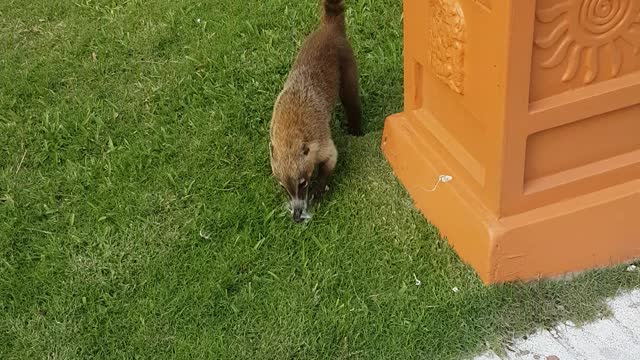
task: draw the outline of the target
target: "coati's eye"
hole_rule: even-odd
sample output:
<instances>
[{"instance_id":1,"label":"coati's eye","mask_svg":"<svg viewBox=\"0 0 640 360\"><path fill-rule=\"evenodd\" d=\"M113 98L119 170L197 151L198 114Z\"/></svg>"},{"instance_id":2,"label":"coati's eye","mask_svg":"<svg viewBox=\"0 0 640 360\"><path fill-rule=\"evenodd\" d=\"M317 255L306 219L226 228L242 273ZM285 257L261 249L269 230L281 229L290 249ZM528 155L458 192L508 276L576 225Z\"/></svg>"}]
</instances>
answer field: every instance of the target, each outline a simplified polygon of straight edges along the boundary
<instances>
[{"instance_id":1,"label":"coati's eye","mask_svg":"<svg viewBox=\"0 0 640 360\"><path fill-rule=\"evenodd\" d=\"M300 178L299 184L299 188L302 189L306 188L307 184L307 180L303 178L301 180Z\"/></svg>"}]
</instances>

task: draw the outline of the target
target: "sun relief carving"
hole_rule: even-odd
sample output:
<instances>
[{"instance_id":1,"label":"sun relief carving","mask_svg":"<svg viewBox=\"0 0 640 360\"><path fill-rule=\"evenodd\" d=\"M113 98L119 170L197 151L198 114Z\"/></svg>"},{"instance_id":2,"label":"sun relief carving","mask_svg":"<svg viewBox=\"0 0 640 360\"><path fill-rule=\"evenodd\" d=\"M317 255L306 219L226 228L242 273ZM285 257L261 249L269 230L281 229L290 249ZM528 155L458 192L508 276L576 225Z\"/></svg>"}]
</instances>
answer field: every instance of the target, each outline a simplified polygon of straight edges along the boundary
<instances>
[{"instance_id":1,"label":"sun relief carving","mask_svg":"<svg viewBox=\"0 0 640 360\"><path fill-rule=\"evenodd\" d=\"M562 64L565 59L567 64L561 81L568 82L575 78L581 66L586 66L586 72L583 81L586 84L592 83L597 77L600 71L608 71L611 78L619 75L624 60L620 43L626 43L633 47L634 54L640 54L640 0L564 0L537 11L537 18L540 23L554 24L551 31L537 38L534 43L541 48L553 50L552 54L540 65L544 68L554 68ZM610 68L606 70L599 62L599 56L601 52L611 61Z\"/></svg>"},{"instance_id":2,"label":"sun relief carving","mask_svg":"<svg viewBox=\"0 0 640 360\"><path fill-rule=\"evenodd\" d=\"M449 86L453 91L460 94L464 94L464 77L465 79L464 66L466 41L466 25L464 15L461 6L457 0L430 0L430 3L432 11L431 24L429 36L429 64L438 79L439 79Z\"/></svg>"}]
</instances>

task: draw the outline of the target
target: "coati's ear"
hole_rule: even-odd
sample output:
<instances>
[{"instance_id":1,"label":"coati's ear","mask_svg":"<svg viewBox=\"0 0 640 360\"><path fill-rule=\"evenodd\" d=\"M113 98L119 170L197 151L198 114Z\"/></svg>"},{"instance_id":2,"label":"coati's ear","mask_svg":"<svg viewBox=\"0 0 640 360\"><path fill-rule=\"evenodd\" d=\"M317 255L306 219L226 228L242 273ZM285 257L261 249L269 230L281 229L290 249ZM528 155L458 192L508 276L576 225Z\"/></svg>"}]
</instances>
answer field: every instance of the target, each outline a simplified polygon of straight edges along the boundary
<instances>
[{"instance_id":1,"label":"coati's ear","mask_svg":"<svg viewBox=\"0 0 640 360\"><path fill-rule=\"evenodd\" d=\"M304 156L307 156L309 154L310 150L309 146L307 145L309 144L303 143L302 146L302 152Z\"/></svg>"}]
</instances>

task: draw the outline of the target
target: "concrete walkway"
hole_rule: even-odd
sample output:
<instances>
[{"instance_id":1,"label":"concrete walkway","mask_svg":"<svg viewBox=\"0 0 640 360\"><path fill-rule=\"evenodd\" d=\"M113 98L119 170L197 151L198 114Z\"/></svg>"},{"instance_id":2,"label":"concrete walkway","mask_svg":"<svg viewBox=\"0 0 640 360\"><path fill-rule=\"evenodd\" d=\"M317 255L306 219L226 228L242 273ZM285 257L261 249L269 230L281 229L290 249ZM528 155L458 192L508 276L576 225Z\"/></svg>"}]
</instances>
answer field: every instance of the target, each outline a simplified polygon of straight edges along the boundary
<instances>
[{"instance_id":1,"label":"concrete walkway","mask_svg":"<svg viewBox=\"0 0 640 360\"><path fill-rule=\"evenodd\" d=\"M500 359L493 351L473 360L616 360L640 360L640 289L620 295L608 302L614 316L579 328L570 322L560 325L549 331L540 331L524 340L515 341L511 347L513 351L507 350L508 356Z\"/></svg>"}]
</instances>

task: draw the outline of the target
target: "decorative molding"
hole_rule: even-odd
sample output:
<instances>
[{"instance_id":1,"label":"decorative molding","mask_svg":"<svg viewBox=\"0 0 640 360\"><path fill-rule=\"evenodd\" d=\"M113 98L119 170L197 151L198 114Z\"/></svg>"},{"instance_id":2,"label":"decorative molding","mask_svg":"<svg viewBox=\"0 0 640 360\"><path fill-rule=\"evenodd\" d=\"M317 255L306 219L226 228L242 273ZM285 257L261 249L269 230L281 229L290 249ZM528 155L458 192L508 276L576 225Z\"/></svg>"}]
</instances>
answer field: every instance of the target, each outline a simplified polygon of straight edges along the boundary
<instances>
[{"instance_id":1,"label":"decorative molding","mask_svg":"<svg viewBox=\"0 0 640 360\"><path fill-rule=\"evenodd\" d=\"M430 0L432 9L431 24L429 36L429 63L437 78L447 84L455 93L464 94L464 84L465 74L464 67L466 43L466 26L464 14L461 6L457 0Z\"/></svg>"}]
</instances>

